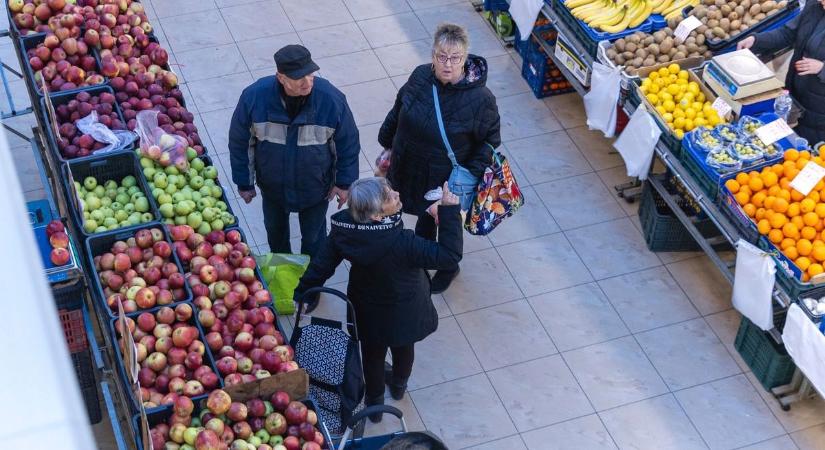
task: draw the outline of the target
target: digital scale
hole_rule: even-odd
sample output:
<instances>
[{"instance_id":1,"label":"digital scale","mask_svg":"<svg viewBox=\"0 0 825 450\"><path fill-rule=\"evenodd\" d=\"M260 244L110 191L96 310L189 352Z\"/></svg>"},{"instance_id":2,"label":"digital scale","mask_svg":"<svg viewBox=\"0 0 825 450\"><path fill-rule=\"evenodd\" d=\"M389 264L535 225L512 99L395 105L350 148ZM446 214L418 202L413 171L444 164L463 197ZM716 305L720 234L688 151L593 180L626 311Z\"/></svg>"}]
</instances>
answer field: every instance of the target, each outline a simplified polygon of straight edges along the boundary
<instances>
[{"instance_id":1,"label":"digital scale","mask_svg":"<svg viewBox=\"0 0 825 450\"><path fill-rule=\"evenodd\" d=\"M729 103L733 109L738 115L751 114L772 110L774 99L782 94L783 83L777 79L775 73L760 60L749 49L745 49L716 56L705 66L702 78L715 93Z\"/></svg>"}]
</instances>

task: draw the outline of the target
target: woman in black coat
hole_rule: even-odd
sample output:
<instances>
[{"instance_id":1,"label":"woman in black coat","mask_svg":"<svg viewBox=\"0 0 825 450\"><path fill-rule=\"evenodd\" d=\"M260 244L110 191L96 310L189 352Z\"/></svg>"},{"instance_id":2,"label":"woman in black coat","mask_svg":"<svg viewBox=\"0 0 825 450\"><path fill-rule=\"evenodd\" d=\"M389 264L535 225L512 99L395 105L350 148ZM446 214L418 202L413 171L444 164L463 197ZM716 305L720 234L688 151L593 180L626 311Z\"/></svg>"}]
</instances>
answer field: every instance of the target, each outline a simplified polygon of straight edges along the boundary
<instances>
[{"instance_id":1,"label":"woman in black coat","mask_svg":"<svg viewBox=\"0 0 825 450\"><path fill-rule=\"evenodd\" d=\"M500 146L500 121L495 97L485 85L487 77L487 63L485 59L468 53L469 40L466 30L456 24L441 24L435 32L431 63L417 67L399 91L394 106L385 119L377 137L384 149L392 149L388 177L393 186L399 191L406 213L418 216L415 233L431 241L436 239L437 228L433 217L425 211L434 201L425 199L426 193L441 186L449 177L452 167L436 118L432 86L436 85L446 133L458 163L479 178L492 160L492 148ZM431 292L440 293L445 291L460 269L456 266L437 272L433 279Z\"/></svg>"},{"instance_id":2,"label":"woman in black coat","mask_svg":"<svg viewBox=\"0 0 825 450\"><path fill-rule=\"evenodd\" d=\"M445 186L438 212L441 229L438 243L415 236L412 231L404 229L398 192L392 190L385 178L372 177L358 180L350 186L348 208L332 216L330 235L316 257L312 259L295 292L296 299L307 289L323 285L344 258L351 263L347 292L355 310L366 388L365 402L368 406L383 403L385 382L389 385L391 395L398 400L402 398L413 366L414 343L423 339L437 329L438 319L430 294L430 279L425 269L441 269L455 266L462 257L462 227L458 198ZM392 373L384 373L384 362L388 348L392 351ZM380 421L380 414L370 420Z\"/></svg>"},{"instance_id":3,"label":"woman in black coat","mask_svg":"<svg viewBox=\"0 0 825 450\"><path fill-rule=\"evenodd\" d=\"M739 43L738 48L749 48L756 54L769 53L793 46L793 54L785 83L791 95L803 108L803 113L795 130L798 135L808 140L811 145L825 140L825 70L822 65L825 60L825 0L808 0L806 6L798 16L781 28L748 37Z\"/></svg>"}]
</instances>

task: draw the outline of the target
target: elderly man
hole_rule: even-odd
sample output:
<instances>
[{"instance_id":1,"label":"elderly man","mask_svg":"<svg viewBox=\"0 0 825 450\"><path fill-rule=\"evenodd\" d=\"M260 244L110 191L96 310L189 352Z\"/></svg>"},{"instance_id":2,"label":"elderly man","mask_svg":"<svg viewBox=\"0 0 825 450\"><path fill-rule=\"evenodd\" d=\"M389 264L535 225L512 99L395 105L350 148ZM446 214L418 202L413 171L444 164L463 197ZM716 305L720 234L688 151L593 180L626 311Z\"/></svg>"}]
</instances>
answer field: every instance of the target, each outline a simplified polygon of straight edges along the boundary
<instances>
[{"instance_id":1,"label":"elderly man","mask_svg":"<svg viewBox=\"0 0 825 450\"><path fill-rule=\"evenodd\" d=\"M344 95L327 81L314 75L319 68L305 47L298 45L287 45L274 54L278 74L259 79L243 91L234 112L229 132L229 148L233 182L237 185L240 197L248 204L256 195L255 184L261 189L264 219L270 251L278 253L291 253L289 230L289 214L297 211L300 224L302 253L314 256L325 239L328 202L336 197L339 209L347 201L349 185L358 178L359 133Z\"/></svg>"}]
</instances>

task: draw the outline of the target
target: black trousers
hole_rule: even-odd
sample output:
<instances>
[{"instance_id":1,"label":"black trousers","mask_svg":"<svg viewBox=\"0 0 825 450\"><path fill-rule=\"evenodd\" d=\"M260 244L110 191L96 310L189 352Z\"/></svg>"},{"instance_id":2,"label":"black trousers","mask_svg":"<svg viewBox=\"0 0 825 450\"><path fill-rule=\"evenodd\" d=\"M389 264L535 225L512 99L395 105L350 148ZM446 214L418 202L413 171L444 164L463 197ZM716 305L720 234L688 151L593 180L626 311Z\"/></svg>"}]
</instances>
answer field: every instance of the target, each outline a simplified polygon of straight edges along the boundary
<instances>
[{"instance_id":1,"label":"black trousers","mask_svg":"<svg viewBox=\"0 0 825 450\"><path fill-rule=\"evenodd\" d=\"M438 228L433 217L425 211L425 212L418 216L418 219L416 223L415 232L416 235L431 241L436 241ZM456 266L450 269L441 270L447 273L458 271L458 264Z\"/></svg>"},{"instance_id":2,"label":"black trousers","mask_svg":"<svg viewBox=\"0 0 825 450\"><path fill-rule=\"evenodd\" d=\"M384 371L384 363L388 348L392 355L393 378L402 382L406 382L412 371L414 359L414 344L396 347L390 347L383 345L378 345L361 342L362 362L366 388L365 399L371 399L379 397L383 398L385 382Z\"/></svg>"},{"instance_id":3,"label":"black trousers","mask_svg":"<svg viewBox=\"0 0 825 450\"><path fill-rule=\"evenodd\" d=\"M276 253L292 253L290 242L289 218L290 212L283 204L262 194L264 223L271 252ZM314 256L320 248L326 237L326 217L328 202L324 200L318 204L302 210L298 211L301 234L301 253Z\"/></svg>"}]
</instances>

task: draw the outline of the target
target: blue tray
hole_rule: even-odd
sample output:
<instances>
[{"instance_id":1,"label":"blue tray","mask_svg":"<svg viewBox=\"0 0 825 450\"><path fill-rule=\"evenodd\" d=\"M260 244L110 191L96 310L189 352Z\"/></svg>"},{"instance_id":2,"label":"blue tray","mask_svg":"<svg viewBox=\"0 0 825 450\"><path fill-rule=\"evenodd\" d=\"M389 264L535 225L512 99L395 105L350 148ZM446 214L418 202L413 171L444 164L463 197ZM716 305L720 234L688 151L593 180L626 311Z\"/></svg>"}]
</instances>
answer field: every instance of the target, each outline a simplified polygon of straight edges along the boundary
<instances>
[{"instance_id":1,"label":"blue tray","mask_svg":"<svg viewBox=\"0 0 825 450\"><path fill-rule=\"evenodd\" d=\"M650 32L652 24L649 18L636 27L627 29L617 33L612 33L597 31L581 20L574 17L571 11L565 7L562 7L564 13L576 20L582 29L593 41L598 42L604 40L613 41L632 34L638 31L646 32ZM564 4L564 0L560 0L560 3ZM665 20L664 26L666 26L666 22Z\"/></svg>"},{"instance_id":2,"label":"blue tray","mask_svg":"<svg viewBox=\"0 0 825 450\"><path fill-rule=\"evenodd\" d=\"M50 259L52 248L46 233L46 226L54 219L53 212L51 205L47 199L32 201L27 203L30 223L34 231L38 249L48 278L51 283L65 281L68 279L70 270L78 268L77 263L78 259L76 253L75 245L67 226L66 232L69 237L69 243L70 259L67 264L60 266L55 266Z\"/></svg>"}]
</instances>

